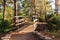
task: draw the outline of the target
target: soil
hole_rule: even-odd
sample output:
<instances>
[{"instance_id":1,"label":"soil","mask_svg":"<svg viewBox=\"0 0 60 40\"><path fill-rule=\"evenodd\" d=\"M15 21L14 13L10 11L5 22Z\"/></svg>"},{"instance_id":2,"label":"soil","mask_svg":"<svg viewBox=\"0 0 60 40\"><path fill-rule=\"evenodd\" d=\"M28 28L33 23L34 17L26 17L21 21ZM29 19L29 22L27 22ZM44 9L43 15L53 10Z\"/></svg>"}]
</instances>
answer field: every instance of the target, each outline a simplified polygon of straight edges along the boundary
<instances>
[{"instance_id":1,"label":"soil","mask_svg":"<svg viewBox=\"0 0 60 40\"><path fill-rule=\"evenodd\" d=\"M52 38L52 40L60 40L60 34L59 32L57 36L52 35L50 32L41 31L38 33L42 33L41 34Z\"/></svg>"}]
</instances>

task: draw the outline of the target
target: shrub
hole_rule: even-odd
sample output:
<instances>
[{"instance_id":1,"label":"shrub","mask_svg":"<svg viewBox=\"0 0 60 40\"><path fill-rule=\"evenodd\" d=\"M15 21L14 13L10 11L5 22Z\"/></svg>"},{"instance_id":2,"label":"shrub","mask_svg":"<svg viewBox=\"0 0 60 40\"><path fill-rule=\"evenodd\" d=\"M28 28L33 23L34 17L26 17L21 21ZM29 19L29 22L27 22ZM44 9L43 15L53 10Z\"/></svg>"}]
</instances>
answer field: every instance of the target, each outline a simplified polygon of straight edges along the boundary
<instances>
[{"instance_id":1,"label":"shrub","mask_svg":"<svg viewBox=\"0 0 60 40\"><path fill-rule=\"evenodd\" d=\"M6 20L5 19L3 23L1 27L0 25L0 33L5 33L11 30L12 29L10 25L9 21Z\"/></svg>"},{"instance_id":2,"label":"shrub","mask_svg":"<svg viewBox=\"0 0 60 40\"><path fill-rule=\"evenodd\" d=\"M60 16L56 16L55 14L50 14L52 15L47 15L46 19L46 23L47 22L49 26L48 25L48 30L53 31L55 31L60 30Z\"/></svg>"},{"instance_id":3,"label":"shrub","mask_svg":"<svg viewBox=\"0 0 60 40\"><path fill-rule=\"evenodd\" d=\"M45 22L45 15L41 15L43 16L38 16L39 21L41 22Z\"/></svg>"},{"instance_id":4,"label":"shrub","mask_svg":"<svg viewBox=\"0 0 60 40\"><path fill-rule=\"evenodd\" d=\"M2 13L0 13L0 34L1 32L2 28L1 30L2 24Z\"/></svg>"}]
</instances>

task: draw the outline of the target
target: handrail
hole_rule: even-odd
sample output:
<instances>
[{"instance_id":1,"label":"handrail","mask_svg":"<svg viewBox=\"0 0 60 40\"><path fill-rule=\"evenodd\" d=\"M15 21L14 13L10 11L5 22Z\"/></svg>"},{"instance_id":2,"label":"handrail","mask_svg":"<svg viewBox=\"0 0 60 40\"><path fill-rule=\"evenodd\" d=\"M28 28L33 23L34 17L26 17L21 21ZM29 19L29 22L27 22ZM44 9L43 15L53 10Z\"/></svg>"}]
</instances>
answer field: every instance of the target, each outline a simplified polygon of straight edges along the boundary
<instances>
[{"instance_id":1,"label":"handrail","mask_svg":"<svg viewBox=\"0 0 60 40\"><path fill-rule=\"evenodd\" d=\"M19 17L25 17L23 16L14 16L18 18Z\"/></svg>"},{"instance_id":2,"label":"handrail","mask_svg":"<svg viewBox=\"0 0 60 40\"><path fill-rule=\"evenodd\" d=\"M26 20L24 19L19 19L21 20L16 20L16 22L22 22Z\"/></svg>"}]
</instances>

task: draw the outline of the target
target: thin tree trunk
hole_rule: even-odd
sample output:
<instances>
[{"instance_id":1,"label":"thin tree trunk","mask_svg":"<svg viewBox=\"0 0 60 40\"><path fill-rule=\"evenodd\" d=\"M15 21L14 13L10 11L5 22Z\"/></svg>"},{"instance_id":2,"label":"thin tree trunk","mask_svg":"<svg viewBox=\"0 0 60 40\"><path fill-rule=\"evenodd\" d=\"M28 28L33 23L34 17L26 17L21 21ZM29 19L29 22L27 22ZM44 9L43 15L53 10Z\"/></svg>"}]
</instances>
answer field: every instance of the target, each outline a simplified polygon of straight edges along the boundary
<instances>
[{"instance_id":1,"label":"thin tree trunk","mask_svg":"<svg viewBox=\"0 0 60 40\"><path fill-rule=\"evenodd\" d=\"M36 11L35 0L33 0L32 5L33 8L35 13L34 13L36 16Z\"/></svg>"},{"instance_id":2,"label":"thin tree trunk","mask_svg":"<svg viewBox=\"0 0 60 40\"><path fill-rule=\"evenodd\" d=\"M46 0L44 0L45 12L45 22L46 20L46 12L47 14L46 5Z\"/></svg>"},{"instance_id":3,"label":"thin tree trunk","mask_svg":"<svg viewBox=\"0 0 60 40\"><path fill-rule=\"evenodd\" d=\"M58 14L58 3L57 5L58 1L59 0L55 0L55 11L57 16Z\"/></svg>"},{"instance_id":4,"label":"thin tree trunk","mask_svg":"<svg viewBox=\"0 0 60 40\"><path fill-rule=\"evenodd\" d=\"M3 5L4 8L3 13L3 21L5 17L5 12L6 0L3 0L4 4Z\"/></svg>"},{"instance_id":5,"label":"thin tree trunk","mask_svg":"<svg viewBox=\"0 0 60 40\"><path fill-rule=\"evenodd\" d=\"M36 15L34 14L36 14L35 7L35 0L31 0L31 14L30 15L31 19L33 19L35 18L31 16L34 16L32 14Z\"/></svg>"},{"instance_id":6,"label":"thin tree trunk","mask_svg":"<svg viewBox=\"0 0 60 40\"><path fill-rule=\"evenodd\" d=\"M6 7L5 9L6 4L6 0L3 0L3 8L4 6L3 12L3 16L2 25L4 28L4 21L5 15L5 11Z\"/></svg>"},{"instance_id":7,"label":"thin tree trunk","mask_svg":"<svg viewBox=\"0 0 60 40\"><path fill-rule=\"evenodd\" d=\"M14 22L16 25L16 16L15 18L16 14L16 0L14 0ZM14 24L14 26L15 26L15 25Z\"/></svg>"}]
</instances>

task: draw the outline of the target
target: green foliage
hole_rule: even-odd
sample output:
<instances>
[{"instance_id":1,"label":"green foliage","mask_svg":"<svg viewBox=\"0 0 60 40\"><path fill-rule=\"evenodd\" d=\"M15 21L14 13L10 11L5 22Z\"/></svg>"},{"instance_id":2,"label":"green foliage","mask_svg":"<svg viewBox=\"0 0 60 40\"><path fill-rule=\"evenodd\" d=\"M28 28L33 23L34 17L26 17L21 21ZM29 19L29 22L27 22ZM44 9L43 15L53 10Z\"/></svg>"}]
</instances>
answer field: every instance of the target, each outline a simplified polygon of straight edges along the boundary
<instances>
[{"instance_id":1,"label":"green foliage","mask_svg":"<svg viewBox=\"0 0 60 40\"><path fill-rule=\"evenodd\" d=\"M24 13L19 14L22 16L26 16L26 14Z\"/></svg>"},{"instance_id":2,"label":"green foliage","mask_svg":"<svg viewBox=\"0 0 60 40\"><path fill-rule=\"evenodd\" d=\"M0 13L0 28L2 25L2 13Z\"/></svg>"},{"instance_id":3,"label":"green foliage","mask_svg":"<svg viewBox=\"0 0 60 40\"><path fill-rule=\"evenodd\" d=\"M9 21L5 20L4 23L4 32L10 31L11 29L11 25L10 27L11 23L10 25ZM8 29L8 30L7 31L7 29Z\"/></svg>"},{"instance_id":4,"label":"green foliage","mask_svg":"<svg viewBox=\"0 0 60 40\"><path fill-rule=\"evenodd\" d=\"M1 27L1 24L0 26L0 33L5 33L13 29L12 28L10 25L9 21L5 20L4 21Z\"/></svg>"},{"instance_id":5,"label":"green foliage","mask_svg":"<svg viewBox=\"0 0 60 40\"><path fill-rule=\"evenodd\" d=\"M3 13L0 13L0 33L5 33L11 30L12 30L11 24L13 23L13 8L12 8L8 6L7 5L6 11L5 20L3 22L2 18L3 20ZM11 11L11 9L12 9L12 10Z\"/></svg>"},{"instance_id":6,"label":"green foliage","mask_svg":"<svg viewBox=\"0 0 60 40\"><path fill-rule=\"evenodd\" d=\"M22 3L24 7L22 12L27 16L29 16L29 12L31 9L31 3L29 2L23 1Z\"/></svg>"},{"instance_id":7,"label":"green foliage","mask_svg":"<svg viewBox=\"0 0 60 40\"><path fill-rule=\"evenodd\" d=\"M8 7L7 5L6 12L5 18L6 17L5 19L9 21L11 23L13 23L13 18L14 16L13 11L13 7L12 9L9 5Z\"/></svg>"},{"instance_id":8,"label":"green foliage","mask_svg":"<svg viewBox=\"0 0 60 40\"><path fill-rule=\"evenodd\" d=\"M38 16L39 21L41 22L45 22L45 15L40 15L42 16Z\"/></svg>"},{"instance_id":9,"label":"green foliage","mask_svg":"<svg viewBox=\"0 0 60 40\"><path fill-rule=\"evenodd\" d=\"M60 30L60 16L56 16L55 14L50 14L52 15L47 15L46 20L46 21L48 24L49 25L48 30L53 31L55 31Z\"/></svg>"},{"instance_id":10,"label":"green foliage","mask_svg":"<svg viewBox=\"0 0 60 40\"><path fill-rule=\"evenodd\" d=\"M48 30L51 31L55 31L60 30L60 15L55 16L57 15L55 14L46 14L46 18L45 19L45 15L42 15L38 17L41 23L42 22L47 22L48 24Z\"/></svg>"},{"instance_id":11,"label":"green foliage","mask_svg":"<svg viewBox=\"0 0 60 40\"><path fill-rule=\"evenodd\" d=\"M0 19L4 18L3 17L2 15L4 14L0 13Z\"/></svg>"}]
</instances>

